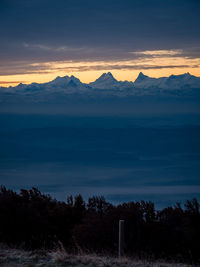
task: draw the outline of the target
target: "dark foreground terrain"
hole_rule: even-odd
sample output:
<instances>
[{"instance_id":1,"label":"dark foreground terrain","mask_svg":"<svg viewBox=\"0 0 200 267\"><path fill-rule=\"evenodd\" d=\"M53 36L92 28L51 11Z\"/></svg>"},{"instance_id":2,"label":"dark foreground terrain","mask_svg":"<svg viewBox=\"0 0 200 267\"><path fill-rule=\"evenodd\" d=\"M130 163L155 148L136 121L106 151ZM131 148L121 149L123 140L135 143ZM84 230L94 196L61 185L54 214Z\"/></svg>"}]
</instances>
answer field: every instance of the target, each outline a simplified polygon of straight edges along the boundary
<instances>
[{"instance_id":1,"label":"dark foreground terrain","mask_svg":"<svg viewBox=\"0 0 200 267\"><path fill-rule=\"evenodd\" d=\"M184 262L190 264L199 264L200 260L200 250L199 246L200 234L200 219L199 204L197 199L187 200L183 208L179 202L173 206L156 211L154 207L154 203L149 201L131 202L115 205L108 202L102 197L90 197L86 203L80 194L74 197L70 196L63 202L53 199L48 195L42 194L38 189L34 188L27 190L23 189L18 193L1 186L0 193L0 243L8 247L25 249L26 251L34 251L33 255L29 252L22 254L13 251L5 250L1 250L1 256L2 262L13 257L17 259L18 255L24 255L24 259L35 256L35 251L41 250L50 251L61 248L62 252L66 255L66 251L71 254L81 254L95 253L102 255L117 255L118 245L118 226L120 218L125 220L125 255L129 257L133 257L141 260L148 259L157 260L162 259L169 261ZM44 255L45 260L52 261L47 254ZM75 257L73 261L78 261L79 257ZM102 260L98 258L97 262Z\"/></svg>"},{"instance_id":2,"label":"dark foreground terrain","mask_svg":"<svg viewBox=\"0 0 200 267\"><path fill-rule=\"evenodd\" d=\"M72 266L81 267L87 266L90 267L119 267L117 266L126 267L180 267L193 266L188 264L174 263L168 263L163 261L137 260L125 257L121 258L122 259L106 256L98 256L94 254L76 255L71 255L64 251L59 249L51 251L31 251L27 252L22 250L10 249L3 249L0 253L0 266L6 267L10 267L12 266L17 267L24 266L31 267L36 266L41 267L48 266L46 267L56 266L60 267L69 266L74 267Z\"/></svg>"}]
</instances>

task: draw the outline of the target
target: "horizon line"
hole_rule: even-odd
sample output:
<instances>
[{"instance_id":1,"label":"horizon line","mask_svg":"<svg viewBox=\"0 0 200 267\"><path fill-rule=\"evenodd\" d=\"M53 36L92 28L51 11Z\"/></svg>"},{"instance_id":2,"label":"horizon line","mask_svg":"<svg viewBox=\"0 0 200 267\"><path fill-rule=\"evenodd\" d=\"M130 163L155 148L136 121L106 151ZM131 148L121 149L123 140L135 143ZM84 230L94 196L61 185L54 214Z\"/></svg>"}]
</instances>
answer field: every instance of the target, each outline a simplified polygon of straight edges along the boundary
<instances>
[{"instance_id":1,"label":"horizon line","mask_svg":"<svg viewBox=\"0 0 200 267\"><path fill-rule=\"evenodd\" d=\"M86 83L87 82L82 82L81 79L78 78L74 75L55 76L55 78L46 82L34 82L34 81L26 83L26 81L7 81L9 82L4 81L0 81L0 87L15 87L21 84L25 85L29 85L33 83L42 84L48 83L53 81L58 78L63 78L67 77L71 78L73 77L77 79L82 83L87 85L94 82L104 75L108 75L111 74L111 75L116 81L121 82L130 82L134 83L138 78L141 75L143 75L149 78L157 79L162 78L168 78L172 76L182 76L188 74L195 77L200 78L200 76L196 76L191 74L190 72L186 72L181 74L175 75L176 74L171 74L168 76L161 76L156 78L156 77L149 76L145 74L141 71L140 71L138 75L134 81L132 80L119 80L114 77L112 73L113 72L107 71L109 72L102 72L102 74L97 78L94 81ZM16 83L16 85L14 86L1 86L1 84L13 84Z\"/></svg>"}]
</instances>

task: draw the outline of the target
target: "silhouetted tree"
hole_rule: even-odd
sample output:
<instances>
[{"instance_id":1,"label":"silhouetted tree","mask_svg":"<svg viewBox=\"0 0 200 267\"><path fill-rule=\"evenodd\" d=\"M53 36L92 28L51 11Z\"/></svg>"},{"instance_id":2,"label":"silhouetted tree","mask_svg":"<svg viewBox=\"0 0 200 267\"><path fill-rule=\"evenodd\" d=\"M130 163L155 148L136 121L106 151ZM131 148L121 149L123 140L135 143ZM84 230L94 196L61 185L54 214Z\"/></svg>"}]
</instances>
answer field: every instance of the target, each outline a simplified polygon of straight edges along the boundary
<instances>
[{"instance_id":1,"label":"silhouetted tree","mask_svg":"<svg viewBox=\"0 0 200 267\"><path fill-rule=\"evenodd\" d=\"M119 205L115 206L107 202L103 196L93 196L88 199L87 206L81 195L67 197L66 203L51 198L51 196L43 194L36 188L31 188L30 190L22 189L17 193L2 186L0 188L0 242L10 245L20 245L27 249L48 248L54 248L59 241L69 249L73 250L79 248L85 249L96 252L111 252L116 253L118 242L118 224L120 219L125 219L125 231L126 253L142 257L145 255L154 255L154 257L172 257L198 264L200 260L200 250L199 246L200 234L200 217L199 204L197 199L187 200L183 209L180 203L176 203L173 207L167 207L159 211L155 211L154 203L149 201L133 202L123 203Z\"/></svg>"}]
</instances>

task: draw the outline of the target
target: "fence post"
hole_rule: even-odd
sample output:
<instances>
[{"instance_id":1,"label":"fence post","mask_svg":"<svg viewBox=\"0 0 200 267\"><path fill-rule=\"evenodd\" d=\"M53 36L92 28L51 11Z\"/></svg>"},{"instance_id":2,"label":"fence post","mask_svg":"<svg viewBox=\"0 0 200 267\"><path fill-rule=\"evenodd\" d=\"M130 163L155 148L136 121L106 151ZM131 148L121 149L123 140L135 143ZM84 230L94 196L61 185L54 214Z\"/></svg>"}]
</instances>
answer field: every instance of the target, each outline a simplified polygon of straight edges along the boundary
<instances>
[{"instance_id":1,"label":"fence post","mask_svg":"<svg viewBox=\"0 0 200 267\"><path fill-rule=\"evenodd\" d=\"M119 243L118 252L118 256L120 257L124 255L124 220L119 220Z\"/></svg>"}]
</instances>

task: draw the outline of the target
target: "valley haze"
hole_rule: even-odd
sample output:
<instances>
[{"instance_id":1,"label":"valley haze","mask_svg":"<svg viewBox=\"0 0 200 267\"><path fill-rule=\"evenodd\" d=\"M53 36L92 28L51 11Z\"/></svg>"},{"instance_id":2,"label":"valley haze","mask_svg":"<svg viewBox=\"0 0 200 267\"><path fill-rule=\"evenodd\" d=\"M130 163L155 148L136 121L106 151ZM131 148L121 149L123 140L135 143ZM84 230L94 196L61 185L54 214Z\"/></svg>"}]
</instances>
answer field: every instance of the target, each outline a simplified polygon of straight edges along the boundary
<instances>
[{"instance_id":1,"label":"valley haze","mask_svg":"<svg viewBox=\"0 0 200 267\"><path fill-rule=\"evenodd\" d=\"M45 83L20 84L14 87L0 87L0 138L1 147L0 156L0 183L8 187L17 190L34 186L39 188L42 192L49 193L60 200L66 200L67 195L80 193L86 198L92 195L103 195L110 201L114 203L135 200L150 200L155 202L157 207L162 207L173 204L177 201L183 202L194 197L199 199L200 187L200 116L199 112L200 102L200 78L187 73L182 75L173 75L161 78L152 78L140 73L134 82L117 81L110 72L103 74L94 82L88 84L82 83L74 76L58 77L51 82Z\"/></svg>"}]
</instances>

